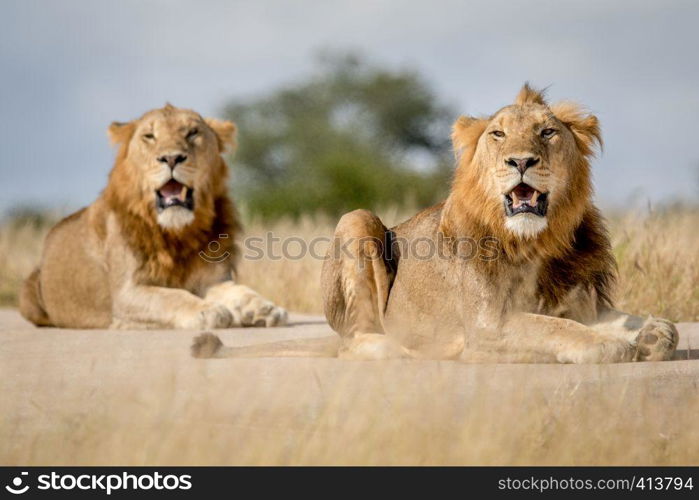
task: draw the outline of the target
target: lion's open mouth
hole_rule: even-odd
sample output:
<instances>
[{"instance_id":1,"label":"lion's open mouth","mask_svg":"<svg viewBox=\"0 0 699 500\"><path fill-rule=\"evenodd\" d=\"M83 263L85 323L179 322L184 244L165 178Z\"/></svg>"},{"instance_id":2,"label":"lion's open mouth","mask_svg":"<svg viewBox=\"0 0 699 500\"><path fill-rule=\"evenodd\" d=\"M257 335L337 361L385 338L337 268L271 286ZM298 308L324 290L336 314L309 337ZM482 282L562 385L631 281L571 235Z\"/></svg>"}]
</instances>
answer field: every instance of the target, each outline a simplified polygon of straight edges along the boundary
<instances>
[{"instance_id":1,"label":"lion's open mouth","mask_svg":"<svg viewBox=\"0 0 699 500\"><path fill-rule=\"evenodd\" d=\"M156 207L159 212L165 209L175 206L180 206L192 210L194 206L193 189L186 186L173 179L172 179L156 191Z\"/></svg>"},{"instance_id":2,"label":"lion's open mouth","mask_svg":"<svg viewBox=\"0 0 699 500\"><path fill-rule=\"evenodd\" d=\"M524 183L519 183L510 193L505 195L504 200L505 210L508 217L523 213L531 213L542 217L546 215L548 204L548 193L542 193Z\"/></svg>"}]
</instances>

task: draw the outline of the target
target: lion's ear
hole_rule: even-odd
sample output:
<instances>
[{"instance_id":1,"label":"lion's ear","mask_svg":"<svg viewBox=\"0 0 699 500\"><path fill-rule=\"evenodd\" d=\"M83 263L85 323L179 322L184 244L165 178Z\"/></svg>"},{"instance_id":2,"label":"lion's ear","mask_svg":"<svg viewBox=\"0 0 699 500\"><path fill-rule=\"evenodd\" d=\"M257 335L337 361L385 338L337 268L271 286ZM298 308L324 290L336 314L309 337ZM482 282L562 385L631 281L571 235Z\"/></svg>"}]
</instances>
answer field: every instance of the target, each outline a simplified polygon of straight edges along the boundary
<instances>
[{"instance_id":1,"label":"lion's ear","mask_svg":"<svg viewBox=\"0 0 699 500\"><path fill-rule=\"evenodd\" d=\"M135 129L135 124L132 122L112 122L108 129L108 135L110 140L113 145L124 144L128 143Z\"/></svg>"},{"instance_id":2,"label":"lion's ear","mask_svg":"<svg viewBox=\"0 0 699 500\"><path fill-rule=\"evenodd\" d=\"M480 137L483 133L488 123L487 119L462 116L457 119L452 128L452 133L451 137L454 151L457 158L461 157L464 152L468 150L472 154Z\"/></svg>"},{"instance_id":3,"label":"lion's ear","mask_svg":"<svg viewBox=\"0 0 699 500\"><path fill-rule=\"evenodd\" d=\"M558 120L564 124L570 129L574 136L579 149L584 156L589 156L593 154L596 146L602 149L603 144L599 122L597 117L585 111L580 105L570 102L558 103L551 107L551 110Z\"/></svg>"},{"instance_id":4,"label":"lion's ear","mask_svg":"<svg viewBox=\"0 0 699 500\"><path fill-rule=\"evenodd\" d=\"M237 126L233 122L226 120L219 120L211 118L208 118L204 120L210 128L215 132L218 140L219 151L223 152L229 150L231 150L235 147Z\"/></svg>"}]
</instances>

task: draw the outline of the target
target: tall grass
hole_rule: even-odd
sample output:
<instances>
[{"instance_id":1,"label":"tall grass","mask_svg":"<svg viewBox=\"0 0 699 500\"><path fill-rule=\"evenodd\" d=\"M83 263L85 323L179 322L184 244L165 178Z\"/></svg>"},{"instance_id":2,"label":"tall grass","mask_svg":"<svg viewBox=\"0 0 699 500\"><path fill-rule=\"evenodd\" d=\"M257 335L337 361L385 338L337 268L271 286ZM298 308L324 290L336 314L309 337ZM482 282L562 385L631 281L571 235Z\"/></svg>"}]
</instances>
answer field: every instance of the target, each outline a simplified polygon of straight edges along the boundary
<instances>
[{"instance_id":1,"label":"tall grass","mask_svg":"<svg viewBox=\"0 0 699 500\"><path fill-rule=\"evenodd\" d=\"M367 464L423 465L438 464L521 465L699 465L699 430L695 421L699 408L692 373L682 376L676 369L643 373L639 365L574 367L562 366L466 365L447 362L352 362L313 360L192 360L170 354L157 358L154 350L119 360L105 361L93 353L72 361L72 370L67 369L65 356L50 358L30 347L34 355L21 354L21 364L43 367L1 384L14 397L10 383L21 385L26 395L0 400L0 464L49 465L88 465ZM668 387L668 375L675 381Z\"/></svg>"},{"instance_id":2,"label":"tall grass","mask_svg":"<svg viewBox=\"0 0 699 500\"><path fill-rule=\"evenodd\" d=\"M677 321L699 321L699 207L678 207L641 214L631 213L609 217L614 252L619 266L619 284L616 294L616 304L619 309L642 315L651 314Z\"/></svg>"},{"instance_id":3,"label":"tall grass","mask_svg":"<svg viewBox=\"0 0 699 500\"><path fill-rule=\"evenodd\" d=\"M617 306L624 311L644 315L651 314L677 321L699 321L699 211L699 207L684 206L653 211L613 214L608 217L614 250L619 266L619 282L615 296ZM322 312L319 283L322 260L308 254L298 259L279 258L284 241L291 256L298 253L301 243L288 239L296 237L309 244L314 238L326 238L315 245L317 255L323 255L333 231L335 221L323 216L308 215L296 220L284 220L268 223L253 218L247 221L245 236L249 245L264 248L266 256L261 259L249 259L255 252L243 248L244 257L239 264L239 279L273 300L293 311L318 314ZM0 227L0 305L15 307L20 284L39 261L43 239L48 229L48 222L6 220ZM410 214L387 209L380 214L388 226L407 218ZM272 255L267 250L267 241L271 241Z\"/></svg>"},{"instance_id":4,"label":"tall grass","mask_svg":"<svg viewBox=\"0 0 699 500\"><path fill-rule=\"evenodd\" d=\"M0 306L16 306L18 294L23 281L40 261L43 241L49 229L58 219L55 215L50 215L40 218L29 218L25 217L7 218L0 225Z\"/></svg>"}]
</instances>

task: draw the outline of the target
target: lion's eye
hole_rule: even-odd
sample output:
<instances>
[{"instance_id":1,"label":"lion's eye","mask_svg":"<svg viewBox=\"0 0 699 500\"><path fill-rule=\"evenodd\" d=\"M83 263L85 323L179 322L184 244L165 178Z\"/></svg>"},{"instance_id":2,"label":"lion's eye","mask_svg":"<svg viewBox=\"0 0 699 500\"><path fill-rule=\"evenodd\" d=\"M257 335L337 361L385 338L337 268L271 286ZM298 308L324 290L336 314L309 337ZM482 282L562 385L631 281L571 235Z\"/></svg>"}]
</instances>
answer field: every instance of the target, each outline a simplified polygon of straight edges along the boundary
<instances>
[{"instance_id":1,"label":"lion's eye","mask_svg":"<svg viewBox=\"0 0 699 500\"><path fill-rule=\"evenodd\" d=\"M541 136L545 138L549 138L556 134L556 130L552 128L546 128L541 132Z\"/></svg>"},{"instance_id":2,"label":"lion's eye","mask_svg":"<svg viewBox=\"0 0 699 500\"><path fill-rule=\"evenodd\" d=\"M192 140L198 133L198 129L196 128L194 128L187 133L186 138L188 140Z\"/></svg>"},{"instance_id":3,"label":"lion's eye","mask_svg":"<svg viewBox=\"0 0 699 500\"><path fill-rule=\"evenodd\" d=\"M151 133L147 133L143 135L143 138L150 141L150 140L154 140L155 138L154 134Z\"/></svg>"},{"instance_id":4,"label":"lion's eye","mask_svg":"<svg viewBox=\"0 0 699 500\"><path fill-rule=\"evenodd\" d=\"M492 133L490 134L498 138L501 138L505 136L505 132L499 130L495 130L489 133Z\"/></svg>"}]
</instances>

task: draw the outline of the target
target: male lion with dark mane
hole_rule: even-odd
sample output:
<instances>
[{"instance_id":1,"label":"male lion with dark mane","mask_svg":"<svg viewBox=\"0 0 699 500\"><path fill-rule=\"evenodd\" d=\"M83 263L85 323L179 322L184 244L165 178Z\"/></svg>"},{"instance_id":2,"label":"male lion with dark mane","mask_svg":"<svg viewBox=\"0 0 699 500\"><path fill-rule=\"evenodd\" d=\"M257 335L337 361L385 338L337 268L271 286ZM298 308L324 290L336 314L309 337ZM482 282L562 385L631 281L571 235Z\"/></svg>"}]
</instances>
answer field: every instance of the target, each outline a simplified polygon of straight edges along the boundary
<instances>
[{"instance_id":1,"label":"male lion with dark mane","mask_svg":"<svg viewBox=\"0 0 699 500\"><path fill-rule=\"evenodd\" d=\"M207 333L194 340L193 355L203 357L336 355L357 359L413 358L458 359L465 361L589 363L670 360L678 343L678 332L670 321L650 317L646 320L612 309L611 291L617 269L602 217L593 203L589 160L601 141L598 119L571 102L548 106L542 93L525 84L514 102L487 118L460 117L454 125L452 137L458 165L448 199L389 230L373 213L360 209L341 217L322 274L325 314L340 339L288 342L241 348L224 348L216 336Z\"/></svg>"},{"instance_id":2,"label":"male lion with dark mane","mask_svg":"<svg viewBox=\"0 0 699 500\"><path fill-rule=\"evenodd\" d=\"M119 148L107 187L94 203L60 221L47 236L40 266L27 278L20 295L20 312L35 325L71 328L173 328L194 329L239 326L272 326L286 323L287 313L242 284L235 283L236 237L240 229L235 209L227 194L227 167L221 155L227 147L233 146L236 128L232 122L203 118L195 112L168 105L127 123L113 123L109 128L110 138ZM216 255L210 256L210 249L216 250Z\"/></svg>"}]
</instances>

